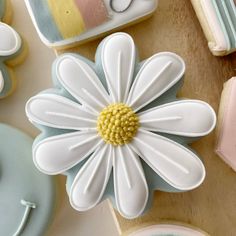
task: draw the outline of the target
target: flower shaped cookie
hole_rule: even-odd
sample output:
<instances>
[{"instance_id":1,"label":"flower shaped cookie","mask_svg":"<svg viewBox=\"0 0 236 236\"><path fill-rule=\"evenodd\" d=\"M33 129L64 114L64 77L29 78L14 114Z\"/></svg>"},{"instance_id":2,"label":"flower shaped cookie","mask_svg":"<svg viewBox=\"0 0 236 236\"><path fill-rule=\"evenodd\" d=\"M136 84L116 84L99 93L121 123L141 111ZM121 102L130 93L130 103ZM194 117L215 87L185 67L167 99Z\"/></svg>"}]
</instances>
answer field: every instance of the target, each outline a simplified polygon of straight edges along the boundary
<instances>
[{"instance_id":1,"label":"flower shaped cookie","mask_svg":"<svg viewBox=\"0 0 236 236\"><path fill-rule=\"evenodd\" d=\"M134 218L142 214L147 207L153 188L163 188L160 179L167 185L178 191L192 190L201 184L205 176L205 169L197 155L181 144L173 140L171 136L197 137L207 135L215 126L216 118L213 109L206 103L196 100L176 100L161 105L156 102L163 101L163 95L180 81L185 71L184 61L177 55L167 52L156 54L142 63L138 63L134 42L129 35L122 33L116 33L106 38L101 44L97 53L95 64L75 54L64 54L57 59L54 65L54 80L57 88L31 98L26 105L26 112L29 119L43 130L43 134L38 138L33 148L33 156L35 164L42 172L52 175L66 172L68 176L68 189L71 205L79 211L84 211L93 207L109 195L114 196L117 209L125 218ZM156 180L149 176L153 170L155 174ZM167 138L166 134L171 134Z\"/></svg>"},{"instance_id":2,"label":"flower shaped cookie","mask_svg":"<svg viewBox=\"0 0 236 236\"><path fill-rule=\"evenodd\" d=\"M22 45L22 41L20 37L16 31L10 26L2 22L0 22L0 98L4 97L10 94L14 88L14 77L10 67L14 66L19 63L19 62L14 59L17 57L21 50Z\"/></svg>"}]
</instances>

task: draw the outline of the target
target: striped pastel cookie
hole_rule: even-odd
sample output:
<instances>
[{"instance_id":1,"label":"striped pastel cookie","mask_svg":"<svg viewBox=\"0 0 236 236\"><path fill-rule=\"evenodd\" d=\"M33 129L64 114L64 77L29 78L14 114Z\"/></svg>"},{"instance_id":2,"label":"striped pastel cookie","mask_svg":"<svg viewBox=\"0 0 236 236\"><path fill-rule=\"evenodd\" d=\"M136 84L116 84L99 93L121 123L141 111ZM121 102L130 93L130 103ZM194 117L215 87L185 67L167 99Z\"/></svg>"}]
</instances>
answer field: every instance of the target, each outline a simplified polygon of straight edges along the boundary
<instances>
[{"instance_id":1,"label":"striped pastel cookie","mask_svg":"<svg viewBox=\"0 0 236 236\"><path fill-rule=\"evenodd\" d=\"M23 42L21 38L17 32L10 26L6 22L10 22L12 13L9 0L0 0L0 99L5 97L9 95L13 92L15 87L15 83L16 83L14 74L12 70L13 68L24 60L26 54L24 49Z\"/></svg>"},{"instance_id":2,"label":"striped pastel cookie","mask_svg":"<svg viewBox=\"0 0 236 236\"><path fill-rule=\"evenodd\" d=\"M47 46L59 49L71 47L72 45L79 44L97 37L109 32L110 31L135 22L153 13L157 5L157 0L122 0L124 1L116 0L57 0L59 1L51 0L25 0L28 9L31 16L32 20L41 39Z\"/></svg>"},{"instance_id":3,"label":"striped pastel cookie","mask_svg":"<svg viewBox=\"0 0 236 236\"><path fill-rule=\"evenodd\" d=\"M202 27L208 41L208 45L212 53L216 56L221 56L226 55L235 51L236 51L236 0L191 0Z\"/></svg>"},{"instance_id":4,"label":"striped pastel cookie","mask_svg":"<svg viewBox=\"0 0 236 236\"><path fill-rule=\"evenodd\" d=\"M218 137L216 149L216 153L231 167L236 171L236 148L235 150L236 142L236 112L235 108L236 94L236 77L233 77L233 78L226 82L222 93L220 106L219 110L218 121L218 130L217 128Z\"/></svg>"}]
</instances>

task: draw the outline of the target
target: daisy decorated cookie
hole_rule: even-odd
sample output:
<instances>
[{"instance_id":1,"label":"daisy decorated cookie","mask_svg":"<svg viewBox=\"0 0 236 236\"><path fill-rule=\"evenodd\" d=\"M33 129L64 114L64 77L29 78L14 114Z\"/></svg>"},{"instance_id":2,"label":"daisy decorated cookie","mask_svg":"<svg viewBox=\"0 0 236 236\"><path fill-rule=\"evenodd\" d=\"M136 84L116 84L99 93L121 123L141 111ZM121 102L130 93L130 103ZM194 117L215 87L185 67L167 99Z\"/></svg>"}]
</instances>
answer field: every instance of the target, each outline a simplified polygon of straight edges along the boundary
<instances>
[{"instance_id":1,"label":"daisy decorated cookie","mask_svg":"<svg viewBox=\"0 0 236 236\"><path fill-rule=\"evenodd\" d=\"M167 52L159 53L142 62L138 62L137 52L132 38L124 33L116 33L104 39L98 49L95 63L84 58L77 54L65 54L58 57L53 66L53 77L55 88L41 93L31 98L26 105L26 112L30 121L42 130L42 134L36 139L33 148L33 160L38 169L46 174L53 175L64 173L68 176L67 187L71 205L78 211L85 211L95 206L103 200L109 197L120 214L127 218L134 218L143 214L150 204L154 189L166 191L186 191L198 187L203 181L205 177L205 168L198 156L187 147L186 143L194 138L206 135L212 131L216 122L216 117L214 111L207 103L196 100L176 100L176 94L185 71L185 65L182 59L174 53Z\"/></svg>"},{"instance_id":2,"label":"daisy decorated cookie","mask_svg":"<svg viewBox=\"0 0 236 236\"><path fill-rule=\"evenodd\" d=\"M9 22L11 17L10 1L8 0L0 0L0 98L6 97L12 93L15 87L15 77L12 68L23 61L25 57L25 51L23 45L22 40L18 33L10 26L5 22Z\"/></svg>"},{"instance_id":3,"label":"daisy decorated cookie","mask_svg":"<svg viewBox=\"0 0 236 236\"><path fill-rule=\"evenodd\" d=\"M58 1L52 0L25 0L29 12L35 27L41 39L47 46L60 49L71 47L102 36L110 32L135 23L144 19L151 15L155 10L157 6L157 0L79 0L62 0Z\"/></svg>"}]
</instances>

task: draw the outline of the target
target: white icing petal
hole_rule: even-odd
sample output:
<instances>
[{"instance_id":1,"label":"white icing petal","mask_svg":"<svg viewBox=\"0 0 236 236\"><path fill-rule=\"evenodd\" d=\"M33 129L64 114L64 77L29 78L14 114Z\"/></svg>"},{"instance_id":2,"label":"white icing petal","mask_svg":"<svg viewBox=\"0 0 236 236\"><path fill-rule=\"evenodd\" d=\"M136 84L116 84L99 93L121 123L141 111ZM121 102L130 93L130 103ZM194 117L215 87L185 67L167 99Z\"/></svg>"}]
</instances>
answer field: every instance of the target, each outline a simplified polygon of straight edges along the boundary
<instances>
[{"instance_id":1,"label":"white icing petal","mask_svg":"<svg viewBox=\"0 0 236 236\"><path fill-rule=\"evenodd\" d=\"M56 71L57 77L59 81L68 92L73 96L87 108L95 114L98 114L106 105L110 104L110 100L109 96L106 91L101 82L94 71L87 63L80 59L74 56L70 55L64 55L59 58L56 65Z\"/></svg>"},{"instance_id":2,"label":"white icing petal","mask_svg":"<svg viewBox=\"0 0 236 236\"><path fill-rule=\"evenodd\" d=\"M207 135L209 133L214 129L216 121L216 117L215 113L211 107L206 103L201 101L195 100L179 100L181 101L174 102L156 107L138 114L139 115L140 123L141 127L147 130L161 132L178 135L191 137L195 137Z\"/></svg>"},{"instance_id":3,"label":"white icing petal","mask_svg":"<svg viewBox=\"0 0 236 236\"><path fill-rule=\"evenodd\" d=\"M85 129L87 130L96 128L96 116L92 115L84 110L82 106L75 102L71 100L61 96L54 94L40 94L34 97L33 97L27 102L26 107L26 113L30 120L41 125L49 126L49 127L65 129L80 130Z\"/></svg>"},{"instance_id":4,"label":"white icing petal","mask_svg":"<svg viewBox=\"0 0 236 236\"><path fill-rule=\"evenodd\" d=\"M0 91L1 93L4 87L4 80L3 75L1 71L0 69Z\"/></svg>"},{"instance_id":5,"label":"white icing petal","mask_svg":"<svg viewBox=\"0 0 236 236\"><path fill-rule=\"evenodd\" d=\"M102 64L103 68L106 78L109 90L113 100L113 102L124 102L127 98L130 87L132 80L134 71L135 59L136 55L135 54L135 46L133 40L129 35L122 33L116 33L106 38L103 44L101 55L102 59Z\"/></svg>"},{"instance_id":6,"label":"white icing petal","mask_svg":"<svg viewBox=\"0 0 236 236\"><path fill-rule=\"evenodd\" d=\"M109 179L112 168L112 162L111 149L109 145L104 144L104 145L98 148L94 153L88 160L78 173L73 182L70 192L70 201L72 206L77 210L81 211L85 211L90 209L99 203L103 196L107 183Z\"/></svg>"},{"instance_id":7,"label":"white icing petal","mask_svg":"<svg viewBox=\"0 0 236 236\"><path fill-rule=\"evenodd\" d=\"M9 56L14 54L20 49L21 45L21 39L17 32L11 27L8 25L4 23L0 22L0 56Z\"/></svg>"},{"instance_id":8,"label":"white icing petal","mask_svg":"<svg viewBox=\"0 0 236 236\"><path fill-rule=\"evenodd\" d=\"M180 190L190 190L195 188L199 186L203 181L205 177L205 169L203 164L201 160L192 152L188 149L181 145L173 141L162 136L157 135L145 130L139 129L136 137L134 138L132 143L130 144L134 150L138 155L142 157L147 164L161 177L168 183L172 186Z\"/></svg>"},{"instance_id":9,"label":"white icing petal","mask_svg":"<svg viewBox=\"0 0 236 236\"><path fill-rule=\"evenodd\" d=\"M139 158L137 154L132 151L128 145L124 146L119 146L114 149L114 160L113 158L114 166L114 187L117 207L119 211L124 217L129 218L134 218L142 214L146 206L148 198L148 188L146 180L142 166Z\"/></svg>"},{"instance_id":10,"label":"white icing petal","mask_svg":"<svg viewBox=\"0 0 236 236\"><path fill-rule=\"evenodd\" d=\"M82 132L76 132L59 135L50 137L43 140L36 145L33 149L33 158L34 162L38 169L47 174L52 175L62 173L74 166L83 160L96 149L96 148L102 141L98 136L96 132L80 131Z\"/></svg>"},{"instance_id":11,"label":"white icing petal","mask_svg":"<svg viewBox=\"0 0 236 236\"><path fill-rule=\"evenodd\" d=\"M137 111L144 107L155 99L160 96L169 89L181 79L183 75L185 70L185 66L184 61L180 57L173 53L167 52L162 52L164 53L159 53L146 60L136 77L134 82L129 93L127 104L133 107L134 110Z\"/></svg>"}]
</instances>

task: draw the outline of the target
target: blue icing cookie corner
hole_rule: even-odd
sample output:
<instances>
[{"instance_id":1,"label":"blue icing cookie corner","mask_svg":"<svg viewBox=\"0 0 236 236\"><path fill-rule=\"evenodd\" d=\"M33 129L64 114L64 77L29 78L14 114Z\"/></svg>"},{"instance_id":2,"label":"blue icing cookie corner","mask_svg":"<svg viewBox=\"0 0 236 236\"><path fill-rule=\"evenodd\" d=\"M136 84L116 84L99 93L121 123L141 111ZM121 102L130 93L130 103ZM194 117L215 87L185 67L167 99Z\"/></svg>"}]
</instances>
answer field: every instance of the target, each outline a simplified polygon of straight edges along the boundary
<instances>
[{"instance_id":1,"label":"blue icing cookie corner","mask_svg":"<svg viewBox=\"0 0 236 236\"><path fill-rule=\"evenodd\" d=\"M31 148L33 141L30 137L18 130L9 126L0 123L0 135L1 139L0 148L0 219L0 235L42 236L46 231L53 217L55 208L55 195L56 187L54 178L41 174L33 165ZM24 219L23 215L25 214L28 206L30 209L30 214ZM21 223L23 223L23 227L20 227Z\"/></svg>"}]
</instances>

